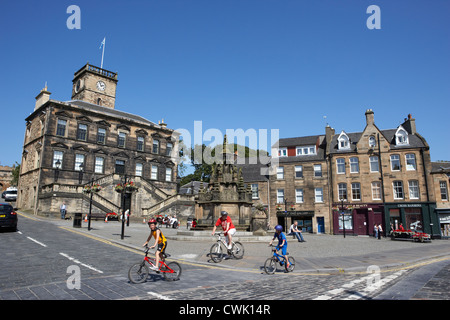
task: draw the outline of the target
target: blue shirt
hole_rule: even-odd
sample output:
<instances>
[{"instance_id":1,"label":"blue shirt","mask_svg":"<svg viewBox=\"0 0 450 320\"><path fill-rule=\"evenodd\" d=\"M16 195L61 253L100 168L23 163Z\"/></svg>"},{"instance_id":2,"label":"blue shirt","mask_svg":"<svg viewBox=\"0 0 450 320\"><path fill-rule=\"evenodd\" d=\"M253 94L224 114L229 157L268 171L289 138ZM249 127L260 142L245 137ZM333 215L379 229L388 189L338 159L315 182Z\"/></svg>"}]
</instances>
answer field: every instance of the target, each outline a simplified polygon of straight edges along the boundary
<instances>
[{"instance_id":1,"label":"blue shirt","mask_svg":"<svg viewBox=\"0 0 450 320\"><path fill-rule=\"evenodd\" d=\"M274 238L277 238L279 242L278 245L279 247L282 243L284 239L285 241L285 245L287 245L287 241L286 237L283 232L280 232L279 234L276 232L275 231Z\"/></svg>"}]
</instances>

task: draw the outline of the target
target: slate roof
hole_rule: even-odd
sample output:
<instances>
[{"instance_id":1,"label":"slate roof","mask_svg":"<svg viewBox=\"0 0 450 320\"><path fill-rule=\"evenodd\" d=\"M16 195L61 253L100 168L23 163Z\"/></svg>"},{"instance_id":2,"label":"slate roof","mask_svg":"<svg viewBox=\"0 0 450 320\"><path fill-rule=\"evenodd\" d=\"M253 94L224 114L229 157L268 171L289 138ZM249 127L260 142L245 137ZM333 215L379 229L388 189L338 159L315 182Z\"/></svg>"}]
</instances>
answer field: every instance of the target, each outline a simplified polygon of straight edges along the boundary
<instances>
[{"instance_id":1,"label":"slate roof","mask_svg":"<svg viewBox=\"0 0 450 320\"><path fill-rule=\"evenodd\" d=\"M160 127L160 126L149 120L137 115L111 108L97 105L89 103L84 101L78 100L65 101L65 103L72 105L76 105L82 109L84 109L91 111L99 112L99 113L112 116L116 118L121 118L129 120L133 120L139 122L152 126Z\"/></svg>"},{"instance_id":2,"label":"slate roof","mask_svg":"<svg viewBox=\"0 0 450 320\"><path fill-rule=\"evenodd\" d=\"M381 130L381 132L386 139L390 142L390 146L391 150L396 150L412 148L428 147L421 136L417 134L408 134L409 144L405 145L396 145L395 140L395 134L398 129L388 129L386 130ZM344 153L351 153L356 151L356 145L364 132L357 132L355 133L346 133L346 134L350 140L350 149L344 150L338 150L338 142L337 140L340 134L335 134L332 138L329 150L331 154Z\"/></svg>"}]
</instances>

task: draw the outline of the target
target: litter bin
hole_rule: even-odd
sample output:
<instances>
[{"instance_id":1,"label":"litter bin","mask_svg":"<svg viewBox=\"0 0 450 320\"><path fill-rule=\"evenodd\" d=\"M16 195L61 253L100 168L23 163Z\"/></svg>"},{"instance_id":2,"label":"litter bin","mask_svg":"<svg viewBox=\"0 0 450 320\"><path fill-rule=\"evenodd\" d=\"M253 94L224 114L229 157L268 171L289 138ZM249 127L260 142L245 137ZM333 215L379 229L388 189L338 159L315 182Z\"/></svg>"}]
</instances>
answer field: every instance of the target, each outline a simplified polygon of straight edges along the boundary
<instances>
[{"instance_id":1,"label":"litter bin","mask_svg":"<svg viewBox=\"0 0 450 320\"><path fill-rule=\"evenodd\" d=\"M82 213L75 213L74 216L73 223L73 227L76 228L81 228L82 224Z\"/></svg>"}]
</instances>

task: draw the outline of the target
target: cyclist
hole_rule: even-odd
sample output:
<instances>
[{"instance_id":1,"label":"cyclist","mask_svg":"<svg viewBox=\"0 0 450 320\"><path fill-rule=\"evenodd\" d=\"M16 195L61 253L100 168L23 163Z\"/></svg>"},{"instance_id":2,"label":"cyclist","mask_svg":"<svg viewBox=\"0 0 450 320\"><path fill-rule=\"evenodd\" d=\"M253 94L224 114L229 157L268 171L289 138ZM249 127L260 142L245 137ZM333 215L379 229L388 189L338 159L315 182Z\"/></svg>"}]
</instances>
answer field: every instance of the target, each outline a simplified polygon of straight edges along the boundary
<instances>
[{"instance_id":1,"label":"cyclist","mask_svg":"<svg viewBox=\"0 0 450 320\"><path fill-rule=\"evenodd\" d=\"M283 227L281 225L277 225L275 228L275 233L273 238L270 242L269 246L271 246L274 240L277 238L278 240L277 250L282 250L282 255L284 256L287 266L288 269L290 265L287 255L287 241L286 237L282 231L283 231Z\"/></svg>"},{"instance_id":2,"label":"cyclist","mask_svg":"<svg viewBox=\"0 0 450 320\"><path fill-rule=\"evenodd\" d=\"M226 211L221 211L221 216L217 221L212 231L211 235L214 235L215 232L217 227L221 225L227 240L227 249L231 251L232 245L232 237L236 232L236 230L231 219Z\"/></svg>"},{"instance_id":3,"label":"cyclist","mask_svg":"<svg viewBox=\"0 0 450 320\"><path fill-rule=\"evenodd\" d=\"M148 223L149 227L151 230L150 234L147 240L143 245L144 247L147 246L151 238L154 237L155 239L155 244L149 248L154 249L156 246L157 248L155 255L155 266L150 267L153 270L158 271L160 258L162 259L164 253L167 246L167 241L161 231L156 225L157 221L155 219L151 219Z\"/></svg>"}]
</instances>

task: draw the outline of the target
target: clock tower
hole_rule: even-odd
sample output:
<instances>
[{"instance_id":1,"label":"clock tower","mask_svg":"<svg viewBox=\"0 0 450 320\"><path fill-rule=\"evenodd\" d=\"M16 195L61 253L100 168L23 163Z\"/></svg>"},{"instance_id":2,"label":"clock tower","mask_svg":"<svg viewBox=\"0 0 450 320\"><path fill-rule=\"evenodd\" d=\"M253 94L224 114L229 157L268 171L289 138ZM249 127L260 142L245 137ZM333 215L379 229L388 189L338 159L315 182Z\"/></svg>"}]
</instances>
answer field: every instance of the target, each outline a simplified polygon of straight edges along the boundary
<instances>
[{"instance_id":1,"label":"clock tower","mask_svg":"<svg viewBox=\"0 0 450 320\"><path fill-rule=\"evenodd\" d=\"M117 83L117 73L112 72L89 64L89 62L74 74L72 94L72 100L79 100L98 105L114 109Z\"/></svg>"}]
</instances>

